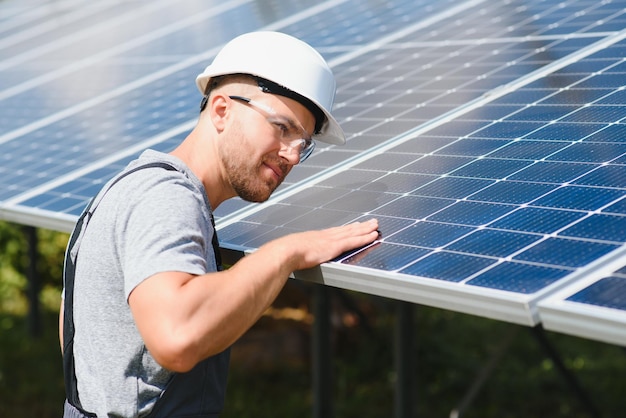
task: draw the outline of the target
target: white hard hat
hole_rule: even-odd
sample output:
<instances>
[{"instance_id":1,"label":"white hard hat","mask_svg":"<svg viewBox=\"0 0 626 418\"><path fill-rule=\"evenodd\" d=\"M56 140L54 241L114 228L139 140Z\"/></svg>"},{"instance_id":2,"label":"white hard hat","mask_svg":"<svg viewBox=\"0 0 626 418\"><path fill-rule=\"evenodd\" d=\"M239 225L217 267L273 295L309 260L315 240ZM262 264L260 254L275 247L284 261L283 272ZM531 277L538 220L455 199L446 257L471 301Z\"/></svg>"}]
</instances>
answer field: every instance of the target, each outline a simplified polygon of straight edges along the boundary
<instances>
[{"instance_id":1,"label":"white hard hat","mask_svg":"<svg viewBox=\"0 0 626 418\"><path fill-rule=\"evenodd\" d=\"M216 56L213 61L195 80L200 91L205 94L208 82L213 77L231 74L247 74L257 77L260 86L264 91L289 97L298 101L311 110L314 115L319 115L321 110L325 118L322 125L316 130L315 139L326 143L342 145L346 142L344 132L330 113L334 100L336 84L332 71L321 55L307 43L283 33L268 31L259 31L241 35L228 42Z\"/></svg>"}]
</instances>

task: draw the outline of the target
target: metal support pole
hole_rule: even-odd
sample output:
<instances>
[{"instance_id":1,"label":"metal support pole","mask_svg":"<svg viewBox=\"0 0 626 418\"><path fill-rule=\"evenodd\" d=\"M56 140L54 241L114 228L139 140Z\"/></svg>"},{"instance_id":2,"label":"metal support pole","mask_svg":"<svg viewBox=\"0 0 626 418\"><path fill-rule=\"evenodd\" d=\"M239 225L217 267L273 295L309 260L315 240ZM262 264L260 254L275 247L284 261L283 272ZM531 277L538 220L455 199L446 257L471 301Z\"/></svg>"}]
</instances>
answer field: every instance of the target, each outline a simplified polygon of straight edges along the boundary
<instances>
[{"instance_id":1,"label":"metal support pole","mask_svg":"<svg viewBox=\"0 0 626 418\"><path fill-rule=\"evenodd\" d=\"M499 345L493 353L490 359L485 366L481 368L475 380L457 407L451 411L450 418L460 418L465 412L476 397L501 360L503 356L509 349L519 329L518 327L512 327Z\"/></svg>"},{"instance_id":2,"label":"metal support pole","mask_svg":"<svg viewBox=\"0 0 626 418\"><path fill-rule=\"evenodd\" d=\"M532 333L543 349L553 362L558 371L569 385L572 391L576 394L582 405L592 417L597 418L602 416L586 392L579 383L575 376L568 370L554 347L549 342L541 325L538 325L530 329Z\"/></svg>"},{"instance_id":3,"label":"metal support pole","mask_svg":"<svg viewBox=\"0 0 626 418\"><path fill-rule=\"evenodd\" d=\"M41 334L41 324L39 300L40 284L36 268L38 257L37 245L38 246L37 232L36 228L29 226L25 226L23 230L26 236L28 243L28 256L29 262L26 268L26 274L28 281L28 290L27 292L29 301L28 324L30 334L34 337L39 337Z\"/></svg>"},{"instance_id":4,"label":"metal support pole","mask_svg":"<svg viewBox=\"0 0 626 418\"><path fill-rule=\"evenodd\" d=\"M414 418L415 372L414 367L415 363L414 358L414 321L413 317L414 311L414 304L402 301L396 301L395 349L396 386L395 395L395 418Z\"/></svg>"},{"instance_id":5,"label":"metal support pole","mask_svg":"<svg viewBox=\"0 0 626 418\"><path fill-rule=\"evenodd\" d=\"M325 285L319 284L313 284L313 300L312 306L314 315L314 319L312 333L312 351L313 357L312 361L313 395L313 418L331 418L335 415L333 410L332 371L331 335L330 316L330 310L329 290Z\"/></svg>"}]
</instances>

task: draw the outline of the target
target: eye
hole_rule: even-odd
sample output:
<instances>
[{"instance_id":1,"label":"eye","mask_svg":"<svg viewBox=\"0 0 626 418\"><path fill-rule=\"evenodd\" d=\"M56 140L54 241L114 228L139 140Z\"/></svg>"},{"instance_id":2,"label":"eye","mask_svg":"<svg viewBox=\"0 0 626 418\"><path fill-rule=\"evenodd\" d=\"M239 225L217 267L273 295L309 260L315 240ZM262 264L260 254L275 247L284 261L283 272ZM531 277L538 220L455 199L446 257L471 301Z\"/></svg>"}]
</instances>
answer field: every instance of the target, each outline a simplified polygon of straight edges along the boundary
<instances>
[{"instance_id":1,"label":"eye","mask_svg":"<svg viewBox=\"0 0 626 418\"><path fill-rule=\"evenodd\" d=\"M280 118L268 118L267 120L274 128L279 134L281 138L284 138L288 136L290 129L288 123L284 121Z\"/></svg>"},{"instance_id":2,"label":"eye","mask_svg":"<svg viewBox=\"0 0 626 418\"><path fill-rule=\"evenodd\" d=\"M282 136L284 137L285 135L289 133L290 129L289 128L285 123L278 121L272 121L272 123L276 129L280 131Z\"/></svg>"}]
</instances>

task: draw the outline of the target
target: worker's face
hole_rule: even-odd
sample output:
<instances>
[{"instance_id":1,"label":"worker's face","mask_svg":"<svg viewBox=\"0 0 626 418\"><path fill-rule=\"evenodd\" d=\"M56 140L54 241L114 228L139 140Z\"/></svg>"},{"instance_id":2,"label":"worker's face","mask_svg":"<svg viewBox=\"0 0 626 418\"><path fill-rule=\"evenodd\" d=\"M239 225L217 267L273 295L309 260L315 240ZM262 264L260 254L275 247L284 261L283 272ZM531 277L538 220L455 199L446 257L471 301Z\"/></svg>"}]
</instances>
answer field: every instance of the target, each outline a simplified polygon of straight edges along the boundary
<instances>
[{"instance_id":1,"label":"worker's face","mask_svg":"<svg viewBox=\"0 0 626 418\"><path fill-rule=\"evenodd\" d=\"M309 137L314 128L314 118L306 108L294 100L269 94L257 93L251 104L238 100L230 100L230 106L234 116L231 133L228 140L222 143L221 156L232 187L240 198L253 202L262 202L268 199L273 191L280 185L299 159L298 149L291 147L285 138ZM290 135L285 135L285 128L292 131Z\"/></svg>"}]
</instances>

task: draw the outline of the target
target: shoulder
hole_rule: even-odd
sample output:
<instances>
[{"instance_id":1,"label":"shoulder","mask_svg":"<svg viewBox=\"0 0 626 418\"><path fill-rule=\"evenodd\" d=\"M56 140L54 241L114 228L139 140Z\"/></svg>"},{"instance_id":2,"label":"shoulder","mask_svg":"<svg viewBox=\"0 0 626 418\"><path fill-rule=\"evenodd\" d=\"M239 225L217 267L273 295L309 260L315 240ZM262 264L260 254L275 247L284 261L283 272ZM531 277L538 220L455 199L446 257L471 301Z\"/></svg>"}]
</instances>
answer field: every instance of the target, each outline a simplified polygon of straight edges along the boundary
<instances>
[{"instance_id":1,"label":"shoulder","mask_svg":"<svg viewBox=\"0 0 626 418\"><path fill-rule=\"evenodd\" d=\"M159 153L157 158L144 158L144 155L130 164L115 178L111 180L105 189L109 189L100 202L96 211L96 217L106 224L113 224L117 232L123 232L133 228L133 225L149 226L181 223L200 226L210 220L210 206L203 185L183 163L173 157ZM154 164L156 162L166 162L166 166Z\"/></svg>"},{"instance_id":2,"label":"shoulder","mask_svg":"<svg viewBox=\"0 0 626 418\"><path fill-rule=\"evenodd\" d=\"M170 155L149 150L143 153L140 158L131 163L118 177L119 186L114 187L121 189L118 193L126 195L130 200L138 203L147 200L153 203L159 203L166 204L170 202L176 203L176 199L183 199L183 201L193 200L200 206L208 206L205 188L200 181L182 161Z\"/></svg>"}]
</instances>

